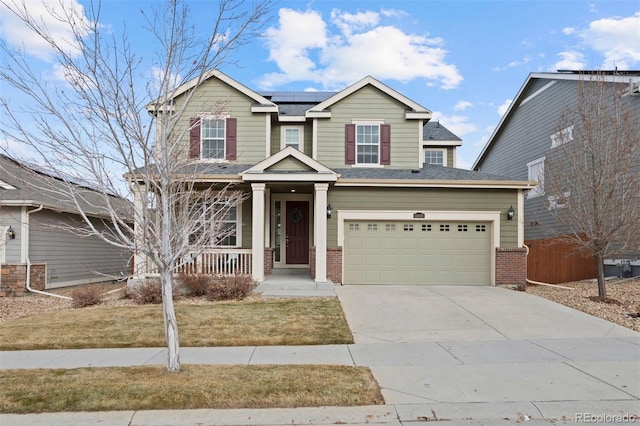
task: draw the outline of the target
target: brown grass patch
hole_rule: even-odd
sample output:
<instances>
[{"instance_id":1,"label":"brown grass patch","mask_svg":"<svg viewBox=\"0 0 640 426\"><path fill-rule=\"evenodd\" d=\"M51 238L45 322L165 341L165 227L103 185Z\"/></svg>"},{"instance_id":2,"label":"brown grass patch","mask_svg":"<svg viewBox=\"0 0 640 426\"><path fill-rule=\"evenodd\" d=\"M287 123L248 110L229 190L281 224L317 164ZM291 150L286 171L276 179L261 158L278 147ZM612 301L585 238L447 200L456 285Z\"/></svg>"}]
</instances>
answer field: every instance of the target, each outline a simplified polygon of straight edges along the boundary
<instances>
[{"instance_id":1,"label":"brown grass patch","mask_svg":"<svg viewBox=\"0 0 640 426\"><path fill-rule=\"evenodd\" d=\"M178 320L181 345L187 347L277 345L318 345L352 343L353 339L338 299L308 299L230 302L210 304L176 304L176 313ZM0 323L0 350L63 349L137 347L163 347L165 343L161 305L109 307L100 306L81 309L45 313Z\"/></svg>"},{"instance_id":2,"label":"brown grass patch","mask_svg":"<svg viewBox=\"0 0 640 426\"><path fill-rule=\"evenodd\" d=\"M257 408L372 405L384 403L378 386L369 369L360 367L316 365L290 366L263 365L259 366L219 366L185 365L179 373L170 373L161 367L93 368L38 370L0 370L0 413L24 413L135 410L224 408Z\"/></svg>"}]
</instances>

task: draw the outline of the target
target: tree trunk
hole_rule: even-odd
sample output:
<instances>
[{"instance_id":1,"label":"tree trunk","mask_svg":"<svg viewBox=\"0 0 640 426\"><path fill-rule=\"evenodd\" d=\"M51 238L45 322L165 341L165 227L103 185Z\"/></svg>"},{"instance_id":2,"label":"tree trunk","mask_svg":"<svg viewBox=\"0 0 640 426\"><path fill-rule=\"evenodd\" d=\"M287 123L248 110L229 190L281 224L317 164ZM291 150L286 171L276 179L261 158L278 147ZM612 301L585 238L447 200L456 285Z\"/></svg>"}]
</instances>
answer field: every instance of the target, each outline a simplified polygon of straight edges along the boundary
<instances>
[{"instance_id":1,"label":"tree trunk","mask_svg":"<svg viewBox=\"0 0 640 426\"><path fill-rule=\"evenodd\" d=\"M164 271L161 276L163 315L168 352L167 370L170 372L176 372L180 371L178 326L174 308L172 288L172 276L171 271Z\"/></svg>"},{"instance_id":2,"label":"tree trunk","mask_svg":"<svg viewBox=\"0 0 640 426\"><path fill-rule=\"evenodd\" d=\"M606 289L604 269L604 256L601 254L597 254L596 257L597 274L598 286L598 293L600 299L605 300L607 296L606 293Z\"/></svg>"}]
</instances>

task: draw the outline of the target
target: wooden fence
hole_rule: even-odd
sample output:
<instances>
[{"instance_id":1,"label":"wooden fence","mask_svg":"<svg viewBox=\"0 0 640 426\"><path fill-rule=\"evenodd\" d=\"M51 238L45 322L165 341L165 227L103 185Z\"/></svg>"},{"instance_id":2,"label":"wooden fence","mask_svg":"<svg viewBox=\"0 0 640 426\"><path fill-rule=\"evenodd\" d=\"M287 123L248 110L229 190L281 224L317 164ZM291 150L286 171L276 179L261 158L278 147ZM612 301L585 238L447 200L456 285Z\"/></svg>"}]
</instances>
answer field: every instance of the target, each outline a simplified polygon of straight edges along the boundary
<instances>
[{"instance_id":1,"label":"wooden fence","mask_svg":"<svg viewBox=\"0 0 640 426\"><path fill-rule=\"evenodd\" d=\"M560 241L556 238L549 238L540 240L528 240L524 242L530 249L527 259L527 278L531 280L548 283L562 283L587 279L595 278L597 274L595 261L591 256L580 251L578 247L575 243Z\"/></svg>"}]
</instances>

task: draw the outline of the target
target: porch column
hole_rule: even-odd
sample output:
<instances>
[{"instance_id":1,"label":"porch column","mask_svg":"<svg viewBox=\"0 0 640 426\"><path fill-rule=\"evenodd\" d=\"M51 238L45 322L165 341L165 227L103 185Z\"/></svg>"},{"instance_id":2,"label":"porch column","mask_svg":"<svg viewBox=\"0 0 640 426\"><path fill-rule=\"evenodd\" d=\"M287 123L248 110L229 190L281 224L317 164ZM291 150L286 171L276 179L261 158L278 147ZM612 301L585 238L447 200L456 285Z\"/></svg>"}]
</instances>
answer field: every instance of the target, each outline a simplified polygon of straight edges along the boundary
<instances>
[{"instance_id":1,"label":"porch column","mask_svg":"<svg viewBox=\"0 0 640 426\"><path fill-rule=\"evenodd\" d=\"M259 282L264 281L264 259L265 237L265 227L264 223L265 213L265 183L252 183L252 233L252 275L255 280Z\"/></svg>"},{"instance_id":2,"label":"porch column","mask_svg":"<svg viewBox=\"0 0 640 426\"><path fill-rule=\"evenodd\" d=\"M135 241L136 249L134 252L133 261L134 265L133 272L133 278L143 278L148 271L148 263L149 259L145 255L141 253L140 249L144 244L144 233L143 224L145 220L145 210L148 196L146 186L142 184L132 183L131 186L134 198L134 205L135 209L134 224Z\"/></svg>"},{"instance_id":3,"label":"porch column","mask_svg":"<svg viewBox=\"0 0 640 426\"><path fill-rule=\"evenodd\" d=\"M326 282L327 250L327 199L328 183L315 183L315 198L314 202L315 208L315 221L314 226L315 252L316 260L315 263L315 282Z\"/></svg>"}]
</instances>

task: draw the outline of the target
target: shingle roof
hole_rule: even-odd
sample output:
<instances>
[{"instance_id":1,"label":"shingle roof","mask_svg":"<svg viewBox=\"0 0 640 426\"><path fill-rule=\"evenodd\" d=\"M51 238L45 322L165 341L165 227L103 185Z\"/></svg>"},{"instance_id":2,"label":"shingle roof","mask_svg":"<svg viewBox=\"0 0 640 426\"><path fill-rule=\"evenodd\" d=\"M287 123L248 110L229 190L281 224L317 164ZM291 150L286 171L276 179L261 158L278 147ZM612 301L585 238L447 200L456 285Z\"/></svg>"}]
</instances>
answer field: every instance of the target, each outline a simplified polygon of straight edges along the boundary
<instances>
[{"instance_id":1,"label":"shingle roof","mask_svg":"<svg viewBox=\"0 0 640 426\"><path fill-rule=\"evenodd\" d=\"M5 189L0 186L0 204L8 204L32 206L42 205L48 209L67 212L78 212L77 208L70 198L70 192L69 185L62 179L37 168L33 166L28 166L0 153L0 180L16 189ZM96 191L80 184L71 184L71 188L81 196L81 208L90 216L108 217L109 210L103 195ZM124 211L132 205L127 200L114 196L109 196L109 200L113 207Z\"/></svg>"},{"instance_id":2,"label":"shingle roof","mask_svg":"<svg viewBox=\"0 0 640 426\"><path fill-rule=\"evenodd\" d=\"M475 181L513 181L513 179L504 176L479 172L463 169L433 165L424 165L423 169L406 170L408 169L391 169L361 168L355 168L334 169L335 172L339 174L341 179L361 179L384 180L422 180Z\"/></svg>"},{"instance_id":3,"label":"shingle roof","mask_svg":"<svg viewBox=\"0 0 640 426\"><path fill-rule=\"evenodd\" d=\"M461 141L461 139L450 131L443 125L437 121L429 121L424 125L423 130L423 141Z\"/></svg>"}]
</instances>

